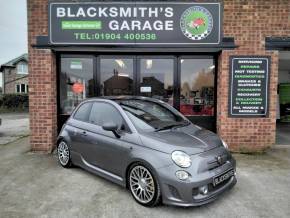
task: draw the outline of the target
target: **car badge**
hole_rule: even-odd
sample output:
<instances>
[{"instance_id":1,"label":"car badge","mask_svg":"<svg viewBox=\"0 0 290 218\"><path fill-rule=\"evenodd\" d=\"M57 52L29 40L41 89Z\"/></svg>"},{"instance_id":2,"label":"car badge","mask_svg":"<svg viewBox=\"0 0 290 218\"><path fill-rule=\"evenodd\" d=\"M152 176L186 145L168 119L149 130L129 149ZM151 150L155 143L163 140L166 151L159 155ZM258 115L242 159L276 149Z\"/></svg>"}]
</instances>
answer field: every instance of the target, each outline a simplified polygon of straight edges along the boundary
<instances>
[{"instance_id":1,"label":"car badge","mask_svg":"<svg viewBox=\"0 0 290 218\"><path fill-rule=\"evenodd\" d=\"M222 157L221 156L217 156L216 158L218 163L220 164L218 165L222 165L223 163Z\"/></svg>"}]
</instances>

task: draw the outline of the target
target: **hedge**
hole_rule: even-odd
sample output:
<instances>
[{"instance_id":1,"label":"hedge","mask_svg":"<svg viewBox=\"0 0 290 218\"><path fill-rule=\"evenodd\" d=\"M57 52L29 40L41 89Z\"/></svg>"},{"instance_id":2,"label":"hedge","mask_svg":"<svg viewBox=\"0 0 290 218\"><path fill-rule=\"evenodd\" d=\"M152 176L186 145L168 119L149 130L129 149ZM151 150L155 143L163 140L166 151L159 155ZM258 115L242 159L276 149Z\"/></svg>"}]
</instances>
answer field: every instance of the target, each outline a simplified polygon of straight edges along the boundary
<instances>
[{"instance_id":1,"label":"hedge","mask_svg":"<svg viewBox=\"0 0 290 218\"><path fill-rule=\"evenodd\" d=\"M7 109L28 109L29 101L28 94L3 94L1 95L0 96L0 108Z\"/></svg>"}]
</instances>

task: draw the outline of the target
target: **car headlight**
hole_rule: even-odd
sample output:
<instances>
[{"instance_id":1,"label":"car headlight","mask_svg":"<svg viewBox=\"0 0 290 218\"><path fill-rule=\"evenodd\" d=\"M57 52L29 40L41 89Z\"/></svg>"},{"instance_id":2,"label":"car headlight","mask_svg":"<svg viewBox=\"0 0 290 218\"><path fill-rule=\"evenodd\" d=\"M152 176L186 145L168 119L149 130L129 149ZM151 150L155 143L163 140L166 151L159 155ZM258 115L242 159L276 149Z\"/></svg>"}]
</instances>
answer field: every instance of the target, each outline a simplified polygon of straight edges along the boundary
<instances>
[{"instance_id":1,"label":"car headlight","mask_svg":"<svg viewBox=\"0 0 290 218\"><path fill-rule=\"evenodd\" d=\"M222 145L228 150L228 146L226 142L222 140L220 141L222 141Z\"/></svg>"},{"instance_id":2,"label":"car headlight","mask_svg":"<svg viewBox=\"0 0 290 218\"><path fill-rule=\"evenodd\" d=\"M191 159L189 155L182 151L174 151L171 156L172 156L172 159L175 164L181 167L186 168L191 166Z\"/></svg>"}]
</instances>

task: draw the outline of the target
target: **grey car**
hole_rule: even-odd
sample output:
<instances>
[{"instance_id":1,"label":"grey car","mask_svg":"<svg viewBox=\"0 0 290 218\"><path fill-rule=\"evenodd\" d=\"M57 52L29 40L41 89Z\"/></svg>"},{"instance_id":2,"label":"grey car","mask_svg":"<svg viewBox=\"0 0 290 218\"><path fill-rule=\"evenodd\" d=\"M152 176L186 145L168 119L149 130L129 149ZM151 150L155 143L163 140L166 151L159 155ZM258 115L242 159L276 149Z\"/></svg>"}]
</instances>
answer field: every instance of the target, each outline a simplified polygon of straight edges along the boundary
<instances>
[{"instance_id":1,"label":"grey car","mask_svg":"<svg viewBox=\"0 0 290 218\"><path fill-rule=\"evenodd\" d=\"M236 162L228 150L226 143L219 138L216 134L192 124L189 120L168 104L156 99L141 97L120 96L86 99L73 112L63 127L58 137L57 146L58 160L63 167L78 166L129 189L134 199L143 206L154 206L161 202L168 205L187 206L196 206L211 202L227 190L231 189L236 183Z\"/></svg>"}]
</instances>

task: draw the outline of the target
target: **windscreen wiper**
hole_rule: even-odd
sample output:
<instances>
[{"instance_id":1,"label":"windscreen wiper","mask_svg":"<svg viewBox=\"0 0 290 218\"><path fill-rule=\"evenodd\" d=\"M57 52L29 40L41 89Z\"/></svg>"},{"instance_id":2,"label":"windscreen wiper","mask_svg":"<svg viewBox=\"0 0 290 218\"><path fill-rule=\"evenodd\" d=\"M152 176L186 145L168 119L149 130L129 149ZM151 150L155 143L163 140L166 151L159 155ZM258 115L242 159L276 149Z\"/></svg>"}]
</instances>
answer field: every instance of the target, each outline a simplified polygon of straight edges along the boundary
<instances>
[{"instance_id":1,"label":"windscreen wiper","mask_svg":"<svg viewBox=\"0 0 290 218\"><path fill-rule=\"evenodd\" d=\"M177 127L186 126L190 124L190 122L185 120L186 121L181 122L168 125L162 126L158 128L155 129L156 132L163 130L170 129L174 127Z\"/></svg>"}]
</instances>

